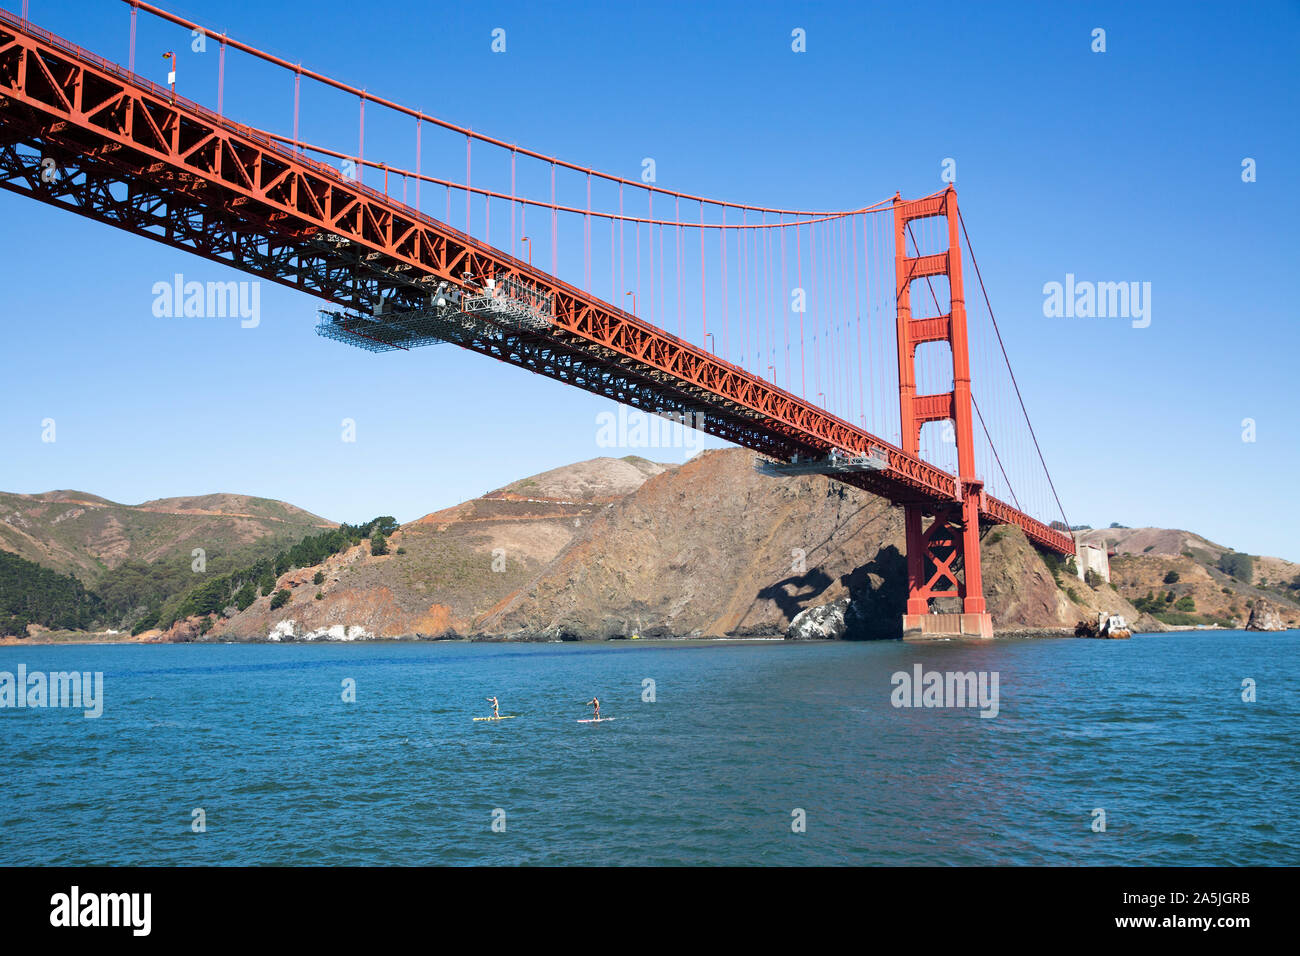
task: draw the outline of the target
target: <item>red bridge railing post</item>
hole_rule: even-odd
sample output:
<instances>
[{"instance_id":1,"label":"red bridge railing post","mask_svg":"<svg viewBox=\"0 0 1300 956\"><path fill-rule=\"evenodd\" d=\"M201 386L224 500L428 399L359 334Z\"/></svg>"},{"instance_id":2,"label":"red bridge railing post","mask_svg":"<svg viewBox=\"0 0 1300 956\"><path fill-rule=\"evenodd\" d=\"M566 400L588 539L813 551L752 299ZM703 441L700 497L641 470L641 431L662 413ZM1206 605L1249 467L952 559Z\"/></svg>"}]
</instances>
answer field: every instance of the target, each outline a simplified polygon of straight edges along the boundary
<instances>
[{"instance_id":1,"label":"red bridge railing post","mask_svg":"<svg viewBox=\"0 0 1300 956\"><path fill-rule=\"evenodd\" d=\"M983 485L975 469L969 351L962 277L956 190L950 185L944 192L918 200L907 201L894 197L897 327L901 439L903 451L919 456L921 428L928 422L952 420L957 448L959 499L948 504L920 501L904 504L908 576L908 595L903 624L905 637L962 635L981 638L992 637L992 625L983 594L979 539L979 522ZM953 388L949 392L918 395L916 376L916 348L930 342L946 342L951 349ZM945 276L949 281L950 301L948 313L916 320L911 313L911 283L934 276ZM945 252L908 255L912 220L943 216L947 221L948 247ZM952 596L961 600L960 613L931 614L932 599Z\"/></svg>"}]
</instances>

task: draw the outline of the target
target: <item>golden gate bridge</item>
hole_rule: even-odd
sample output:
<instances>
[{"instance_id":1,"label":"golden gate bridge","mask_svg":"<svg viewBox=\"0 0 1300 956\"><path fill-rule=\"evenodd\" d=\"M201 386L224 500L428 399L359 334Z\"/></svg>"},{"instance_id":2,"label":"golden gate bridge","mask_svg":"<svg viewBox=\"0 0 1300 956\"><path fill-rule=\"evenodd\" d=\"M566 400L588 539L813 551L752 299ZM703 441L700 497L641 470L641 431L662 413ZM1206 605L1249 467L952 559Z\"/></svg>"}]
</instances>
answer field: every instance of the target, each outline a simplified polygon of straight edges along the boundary
<instances>
[{"instance_id":1,"label":"golden gate bridge","mask_svg":"<svg viewBox=\"0 0 1300 956\"><path fill-rule=\"evenodd\" d=\"M1070 555L1076 548L1022 398L952 186L916 199L891 198L845 210L775 208L720 200L659 187L651 174L631 180L506 142L369 93L139 0L122 0L129 9L128 65L120 66L31 23L27 15L0 10L0 187L308 293L333 305L320 311L318 334L377 353L450 343L702 430L762 454L761 469L773 475L824 474L904 506L908 568L906 635L992 636L980 573L980 526L1014 524L1038 547ZM215 108L178 95L175 52L167 88L135 73L139 14L218 44ZM238 122L225 114L229 52L282 73L293 94L290 133ZM356 150L301 138L304 83L357 101ZM366 154L366 109L411 125L411 159L395 165ZM968 308L965 260L974 271L979 294ZM329 110L330 132L338 135L338 112ZM440 175L424 171L429 152Z\"/></svg>"}]
</instances>

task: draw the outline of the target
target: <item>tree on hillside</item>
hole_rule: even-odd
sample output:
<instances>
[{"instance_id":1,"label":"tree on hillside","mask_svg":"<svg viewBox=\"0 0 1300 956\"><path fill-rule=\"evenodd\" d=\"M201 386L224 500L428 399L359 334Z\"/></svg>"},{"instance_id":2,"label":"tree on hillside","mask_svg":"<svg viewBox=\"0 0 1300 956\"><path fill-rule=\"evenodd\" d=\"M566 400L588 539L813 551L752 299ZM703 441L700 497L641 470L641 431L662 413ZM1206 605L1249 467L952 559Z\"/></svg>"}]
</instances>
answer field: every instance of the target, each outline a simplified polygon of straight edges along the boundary
<instances>
[{"instance_id":1,"label":"tree on hillside","mask_svg":"<svg viewBox=\"0 0 1300 956\"><path fill-rule=\"evenodd\" d=\"M313 584L319 585L323 583L325 579L323 572L317 571L313 577Z\"/></svg>"},{"instance_id":2,"label":"tree on hillside","mask_svg":"<svg viewBox=\"0 0 1300 956\"><path fill-rule=\"evenodd\" d=\"M383 533L375 533L371 540L371 553L375 556L381 556L388 553L388 548L387 539Z\"/></svg>"},{"instance_id":3,"label":"tree on hillside","mask_svg":"<svg viewBox=\"0 0 1300 956\"><path fill-rule=\"evenodd\" d=\"M372 520L369 524L368 529L371 534L378 533L387 536L397 531L399 526L395 519L391 516L382 516Z\"/></svg>"},{"instance_id":4,"label":"tree on hillside","mask_svg":"<svg viewBox=\"0 0 1300 956\"><path fill-rule=\"evenodd\" d=\"M277 591L271 601L270 606L270 610L276 610L288 603L292 596L290 591L286 589L282 589Z\"/></svg>"},{"instance_id":5,"label":"tree on hillside","mask_svg":"<svg viewBox=\"0 0 1300 956\"><path fill-rule=\"evenodd\" d=\"M1163 583L1168 584L1172 584L1176 583L1180 580L1180 576L1175 570L1171 570L1163 577Z\"/></svg>"},{"instance_id":6,"label":"tree on hillside","mask_svg":"<svg viewBox=\"0 0 1300 956\"><path fill-rule=\"evenodd\" d=\"M84 630L100 619L103 609L102 601L96 594L87 591L78 579L55 571L6 552L0 552L0 632L25 637L27 624L36 624L55 629Z\"/></svg>"},{"instance_id":7,"label":"tree on hillside","mask_svg":"<svg viewBox=\"0 0 1300 956\"><path fill-rule=\"evenodd\" d=\"M250 581L244 584L236 594L234 600L235 606L241 611L246 610L255 600L257 596L257 587Z\"/></svg>"},{"instance_id":8,"label":"tree on hillside","mask_svg":"<svg viewBox=\"0 0 1300 956\"><path fill-rule=\"evenodd\" d=\"M1219 570L1247 584L1251 583L1253 576L1253 559L1250 555L1234 552L1227 552L1219 557L1217 564Z\"/></svg>"}]
</instances>

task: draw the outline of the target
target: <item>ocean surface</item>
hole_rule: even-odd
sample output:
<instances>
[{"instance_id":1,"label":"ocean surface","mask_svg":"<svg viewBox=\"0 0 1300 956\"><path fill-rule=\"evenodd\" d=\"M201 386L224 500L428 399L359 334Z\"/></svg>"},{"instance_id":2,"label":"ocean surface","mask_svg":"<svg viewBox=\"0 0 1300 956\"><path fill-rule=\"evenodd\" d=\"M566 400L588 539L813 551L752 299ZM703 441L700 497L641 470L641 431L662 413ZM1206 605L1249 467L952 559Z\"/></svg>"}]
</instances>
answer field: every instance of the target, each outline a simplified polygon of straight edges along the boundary
<instances>
[{"instance_id":1,"label":"ocean surface","mask_svg":"<svg viewBox=\"0 0 1300 956\"><path fill-rule=\"evenodd\" d=\"M42 646L0 648L0 670L103 672L103 715L94 720L72 709L0 709L0 863L185 865L668 864L1068 864L1175 865L1300 864L1300 632L1203 632L1137 636L1128 641L1037 639L974 645L713 643ZM896 707L895 673L913 674L928 671L998 675L998 714L987 719L972 707ZM494 694L514 720L476 723ZM612 723L580 723L594 694ZM202 810L207 832L194 832L195 810ZM1241 699L1246 679L1254 682L1255 701ZM355 703L343 700L348 681L355 682Z\"/></svg>"}]
</instances>

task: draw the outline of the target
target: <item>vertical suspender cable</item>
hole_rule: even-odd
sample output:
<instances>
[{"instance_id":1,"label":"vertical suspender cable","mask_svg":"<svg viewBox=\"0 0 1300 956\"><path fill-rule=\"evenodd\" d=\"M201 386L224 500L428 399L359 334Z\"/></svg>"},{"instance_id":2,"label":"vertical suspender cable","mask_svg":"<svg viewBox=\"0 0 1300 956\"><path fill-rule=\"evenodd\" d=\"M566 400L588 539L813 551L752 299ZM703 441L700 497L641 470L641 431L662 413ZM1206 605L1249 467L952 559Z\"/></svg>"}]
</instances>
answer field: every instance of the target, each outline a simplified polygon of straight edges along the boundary
<instances>
[{"instance_id":1,"label":"vertical suspender cable","mask_svg":"<svg viewBox=\"0 0 1300 956\"><path fill-rule=\"evenodd\" d=\"M699 237L701 281L702 335L707 336L707 316L706 293L704 236L705 232L704 225L704 204L701 199L700 206L700 224ZM707 340L702 340L701 345L707 347Z\"/></svg>"}]
</instances>

